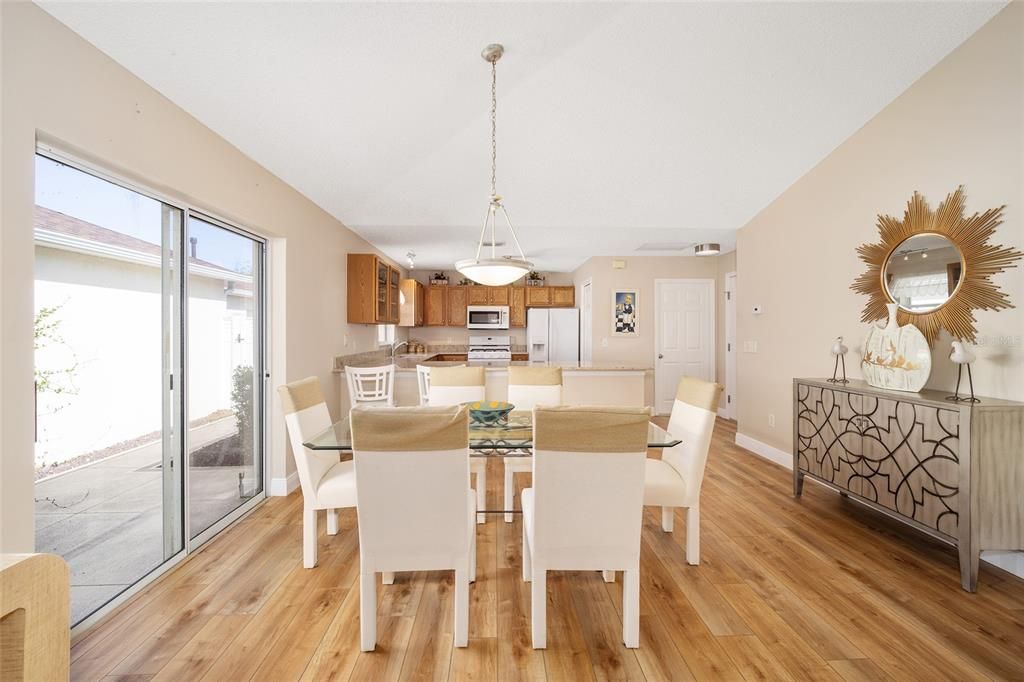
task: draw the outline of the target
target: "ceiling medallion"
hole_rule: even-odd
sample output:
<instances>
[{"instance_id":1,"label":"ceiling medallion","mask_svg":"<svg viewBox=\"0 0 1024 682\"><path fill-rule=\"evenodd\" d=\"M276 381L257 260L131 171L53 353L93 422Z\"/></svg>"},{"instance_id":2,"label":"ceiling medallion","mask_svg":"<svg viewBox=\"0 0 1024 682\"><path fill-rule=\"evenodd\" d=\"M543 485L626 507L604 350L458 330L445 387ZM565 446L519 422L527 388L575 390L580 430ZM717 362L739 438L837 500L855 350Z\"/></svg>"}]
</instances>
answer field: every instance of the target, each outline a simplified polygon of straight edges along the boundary
<instances>
[{"instance_id":1,"label":"ceiling medallion","mask_svg":"<svg viewBox=\"0 0 1024 682\"><path fill-rule=\"evenodd\" d=\"M900 325L911 323L918 327L932 346L943 327L956 339L975 342L977 334L973 310L995 310L1013 308L1007 296L990 278L1012 266L1024 255L1013 248L990 244L989 240L1002 220L1003 206L964 217L964 194L962 185L944 200L933 213L923 196L916 192L908 202L902 221L887 215L879 215L877 224L880 242L858 246L857 252L868 268L851 286L854 291L869 296L860 319L868 323L888 317L887 304L901 302L894 300L886 274L887 264L904 260L908 254L897 250L907 240L919 235L930 235L947 240L959 251L960 264L952 263L948 296L935 307L916 312L899 307L896 318Z\"/></svg>"},{"instance_id":2,"label":"ceiling medallion","mask_svg":"<svg viewBox=\"0 0 1024 682\"><path fill-rule=\"evenodd\" d=\"M507 211L502 202L502 197L496 191L496 64L503 54L504 48L499 44L490 44L481 53L482 58L491 64L491 190L487 210L481 231L475 258L465 259L456 262L455 267L465 277L480 284L496 286L509 284L523 277L533 268L533 264L526 260ZM496 238L496 224L498 213L503 217L518 252L518 256L497 256L497 246L502 245ZM481 258L485 244L490 250L490 257ZM485 243L489 231L489 241Z\"/></svg>"}]
</instances>

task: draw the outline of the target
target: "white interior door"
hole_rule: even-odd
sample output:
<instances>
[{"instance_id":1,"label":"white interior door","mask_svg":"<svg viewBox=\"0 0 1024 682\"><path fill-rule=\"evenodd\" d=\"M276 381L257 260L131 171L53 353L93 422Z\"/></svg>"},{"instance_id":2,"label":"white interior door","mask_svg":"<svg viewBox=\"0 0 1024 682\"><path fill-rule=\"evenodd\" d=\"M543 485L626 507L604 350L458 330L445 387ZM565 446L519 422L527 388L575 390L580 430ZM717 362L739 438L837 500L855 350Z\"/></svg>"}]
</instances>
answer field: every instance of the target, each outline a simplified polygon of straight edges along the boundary
<instances>
[{"instance_id":1,"label":"white interior door","mask_svg":"<svg viewBox=\"0 0 1024 682\"><path fill-rule=\"evenodd\" d=\"M715 379L714 345L714 280L694 279L655 280L656 355L655 368L655 409L658 414L667 414L671 412L678 383L681 377L689 376L711 381Z\"/></svg>"},{"instance_id":2,"label":"white interior door","mask_svg":"<svg viewBox=\"0 0 1024 682\"><path fill-rule=\"evenodd\" d=\"M723 406L725 417L735 420L737 416L737 387L736 370L737 358L736 335L736 272L726 274L725 283L726 294L725 309L725 335L726 351L725 355L726 371L726 394Z\"/></svg>"},{"instance_id":3,"label":"white interior door","mask_svg":"<svg viewBox=\"0 0 1024 682\"><path fill-rule=\"evenodd\" d=\"M586 279L581 286L580 307L580 337L581 361L586 362L592 362L592 336L593 332L592 315L592 279Z\"/></svg>"}]
</instances>

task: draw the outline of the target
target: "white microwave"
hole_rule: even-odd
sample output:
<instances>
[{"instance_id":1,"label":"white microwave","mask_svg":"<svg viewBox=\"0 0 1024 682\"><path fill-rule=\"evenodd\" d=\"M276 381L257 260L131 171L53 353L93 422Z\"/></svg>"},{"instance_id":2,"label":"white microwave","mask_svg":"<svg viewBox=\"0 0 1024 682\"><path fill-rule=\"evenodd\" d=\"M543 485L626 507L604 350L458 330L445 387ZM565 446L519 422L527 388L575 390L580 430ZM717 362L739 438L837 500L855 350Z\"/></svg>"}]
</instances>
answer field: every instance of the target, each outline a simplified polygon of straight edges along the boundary
<instances>
[{"instance_id":1,"label":"white microwave","mask_svg":"<svg viewBox=\"0 0 1024 682\"><path fill-rule=\"evenodd\" d=\"M467 328L480 330L493 329L505 330L509 329L509 306L467 306Z\"/></svg>"}]
</instances>

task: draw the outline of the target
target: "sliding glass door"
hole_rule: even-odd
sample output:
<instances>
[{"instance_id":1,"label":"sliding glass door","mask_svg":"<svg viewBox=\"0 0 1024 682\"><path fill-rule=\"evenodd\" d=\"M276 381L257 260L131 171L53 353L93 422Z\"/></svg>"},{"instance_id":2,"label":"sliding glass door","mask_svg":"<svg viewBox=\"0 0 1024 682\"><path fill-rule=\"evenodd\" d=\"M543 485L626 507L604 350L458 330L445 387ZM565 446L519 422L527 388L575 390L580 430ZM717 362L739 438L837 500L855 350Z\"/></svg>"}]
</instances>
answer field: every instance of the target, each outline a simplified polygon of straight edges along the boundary
<instances>
[{"instance_id":1,"label":"sliding glass door","mask_svg":"<svg viewBox=\"0 0 1024 682\"><path fill-rule=\"evenodd\" d=\"M261 327L263 242L210 219L191 215L188 221L188 301L187 362L189 378L187 400L189 419L188 443L190 539L197 537L263 491L262 442L262 356L258 331Z\"/></svg>"},{"instance_id":2,"label":"sliding glass door","mask_svg":"<svg viewBox=\"0 0 1024 682\"><path fill-rule=\"evenodd\" d=\"M40 154L36 159L35 260L36 550L62 555L71 567L72 625L78 624L200 545L264 495L263 242L250 234L69 162Z\"/></svg>"}]
</instances>

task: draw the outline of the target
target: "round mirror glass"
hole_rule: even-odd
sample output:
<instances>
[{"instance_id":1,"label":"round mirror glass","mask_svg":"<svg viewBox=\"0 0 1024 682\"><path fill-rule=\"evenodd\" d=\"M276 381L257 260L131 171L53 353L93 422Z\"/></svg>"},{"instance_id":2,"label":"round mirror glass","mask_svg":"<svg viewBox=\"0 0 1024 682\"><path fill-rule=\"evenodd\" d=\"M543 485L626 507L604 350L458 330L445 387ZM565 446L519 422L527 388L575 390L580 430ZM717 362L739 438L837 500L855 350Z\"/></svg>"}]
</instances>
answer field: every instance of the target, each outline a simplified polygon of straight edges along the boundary
<instances>
[{"instance_id":1,"label":"round mirror glass","mask_svg":"<svg viewBox=\"0 0 1024 682\"><path fill-rule=\"evenodd\" d=\"M963 265L960 252L954 243L944 236L935 234L918 234L905 240L899 244L890 256L883 269L883 283L890 298L903 310L912 313L927 313L938 309L955 294L963 273Z\"/></svg>"}]
</instances>

